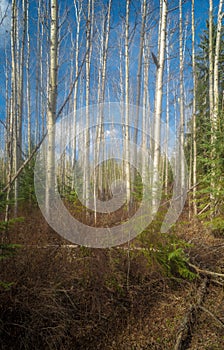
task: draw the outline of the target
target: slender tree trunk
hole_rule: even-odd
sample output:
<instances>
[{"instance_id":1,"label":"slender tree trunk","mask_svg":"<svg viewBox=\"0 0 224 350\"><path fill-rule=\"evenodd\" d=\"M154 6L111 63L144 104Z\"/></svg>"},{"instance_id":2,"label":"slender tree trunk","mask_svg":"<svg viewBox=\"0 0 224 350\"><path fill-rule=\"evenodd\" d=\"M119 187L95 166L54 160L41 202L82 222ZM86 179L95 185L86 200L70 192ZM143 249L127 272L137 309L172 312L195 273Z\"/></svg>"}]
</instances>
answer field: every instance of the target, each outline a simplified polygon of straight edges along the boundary
<instances>
[{"instance_id":1,"label":"slender tree trunk","mask_svg":"<svg viewBox=\"0 0 224 350\"><path fill-rule=\"evenodd\" d=\"M213 87L214 79L214 72L213 51L213 0L209 0L209 110L210 114L211 132L211 157L212 161L211 168L212 166L211 173L211 187L210 198L211 204L210 208L212 213L214 210L214 200L215 202L214 193L214 188L215 186L213 173L214 175L214 167L213 163L214 155L214 144L215 140L214 135L214 85ZM212 216L214 214L211 214L211 218Z\"/></svg>"},{"instance_id":2,"label":"slender tree trunk","mask_svg":"<svg viewBox=\"0 0 224 350\"><path fill-rule=\"evenodd\" d=\"M142 72L143 51L144 44L145 32L146 19L147 11L147 2L146 0L142 0L141 3L141 13L142 11L141 18L141 22L140 41L138 59L137 82L136 80L137 85L137 89L136 104L137 107L136 112L135 126L134 135L135 151L134 158L137 159L137 145L138 141L139 119L139 114L140 110L139 110L141 98ZM136 169L132 169L131 176L133 183L136 177Z\"/></svg>"},{"instance_id":3,"label":"slender tree trunk","mask_svg":"<svg viewBox=\"0 0 224 350\"><path fill-rule=\"evenodd\" d=\"M166 196L168 193L168 176L169 164L168 153L169 133L170 111L170 104L169 106L170 100L170 85L170 64L169 45L169 39L167 38L166 52L167 54L167 75L166 94L166 121L165 140L165 182L164 186L165 194ZM169 33L169 28L167 30Z\"/></svg>"},{"instance_id":4,"label":"slender tree trunk","mask_svg":"<svg viewBox=\"0 0 224 350\"><path fill-rule=\"evenodd\" d=\"M130 207L131 195L131 182L129 156L129 20L130 4L130 0L126 0L126 6L125 29L125 112L124 143L125 162L124 167L125 172L126 192L126 200L128 211ZM127 285L127 289L129 289L130 264L130 258L129 243L128 246L128 251L127 255L128 263L126 283Z\"/></svg>"},{"instance_id":5,"label":"slender tree trunk","mask_svg":"<svg viewBox=\"0 0 224 350\"><path fill-rule=\"evenodd\" d=\"M213 69L213 0L209 0L209 103L210 117L211 125L213 120L214 106L214 97L213 92L214 94L213 83L214 72ZM212 137L212 144L213 142L213 135Z\"/></svg>"},{"instance_id":6,"label":"slender tree trunk","mask_svg":"<svg viewBox=\"0 0 224 350\"><path fill-rule=\"evenodd\" d=\"M163 78L164 68L166 41L167 14L167 0L161 0L160 5L162 6L160 22L160 33L158 43L159 50L158 55L158 65L156 75L155 103L154 112L154 151L153 164L152 187L152 213L155 213L155 209L157 205L158 201L159 170L160 150L161 117L162 111Z\"/></svg>"},{"instance_id":7,"label":"slender tree trunk","mask_svg":"<svg viewBox=\"0 0 224 350\"><path fill-rule=\"evenodd\" d=\"M217 130L218 113L219 107L219 59L220 53L221 37L222 21L224 13L222 13L222 9L224 0L220 0L219 5L218 15L217 26L216 43L215 47L214 68L214 105L213 124L212 122L214 134Z\"/></svg>"},{"instance_id":8,"label":"slender tree trunk","mask_svg":"<svg viewBox=\"0 0 224 350\"><path fill-rule=\"evenodd\" d=\"M47 165L47 175L46 198L46 209L48 210L50 206L51 193L53 193L55 189L55 135L54 126L56 119L57 95L57 87L58 65L58 4L57 0L51 0L51 12L50 35L50 65L49 76L48 99L47 124L48 136L48 142Z\"/></svg>"},{"instance_id":9,"label":"slender tree trunk","mask_svg":"<svg viewBox=\"0 0 224 350\"><path fill-rule=\"evenodd\" d=\"M123 106L125 102L124 80L123 65L123 54L122 50L123 46L123 36L122 36L119 41L119 64L120 62L119 69L119 93L120 93L118 97L121 102L121 111L122 121L121 119L122 127L122 135L125 135L125 119L124 115ZM126 176L125 175L125 162L122 162L122 177ZM123 137L122 139L122 146L124 150L125 148L125 141ZM121 32L124 33L123 26L122 27Z\"/></svg>"},{"instance_id":10,"label":"slender tree trunk","mask_svg":"<svg viewBox=\"0 0 224 350\"><path fill-rule=\"evenodd\" d=\"M97 127L96 132L96 140L95 157L97 164L99 160L100 142L103 141L104 135L104 112L102 103L104 103L105 99L105 95L106 73L108 53L108 48L110 28L111 12L112 0L109 0L108 5L107 18L103 22L103 32L101 38L102 57L100 70L99 71L99 80L98 85L99 83L98 92L99 112L99 118ZM95 204L94 202L95 212L95 224L96 222L96 210L97 212L96 203L96 199L98 190L101 189L102 191L102 182L99 186L99 178L102 179L102 173L99 177L99 172L103 172L102 171L102 166L98 169L98 173L96 174L94 169L95 184L94 189L94 198Z\"/></svg>"},{"instance_id":11,"label":"slender tree trunk","mask_svg":"<svg viewBox=\"0 0 224 350\"><path fill-rule=\"evenodd\" d=\"M131 186L130 181L131 183L130 174L129 153L129 144L128 146L129 140L129 18L130 4L130 0L126 0L126 9L125 30L125 161L126 159L125 167L126 187L127 203L128 207L130 202L131 196Z\"/></svg>"},{"instance_id":12,"label":"slender tree trunk","mask_svg":"<svg viewBox=\"0 0 224 350\"><path fill-rule=\"evenodd\" d=\"M24 76L25 54L25 42L27 35L27 0L23 0L22 2L23 22L22 20L23 26L22 37L20 53L19 65L19 69L18 96L18 121L17 138L18 158L18 167L21 165L22 161L22 128L23 106L23 102L24 80ZM18 45L17 45L19 48L19 42ZM19 41L19 38L17 38L18 40ZM16 171L18 170L17 168Z\"/></svg>"},{"instance_id":13,"label":"slender tree trunk","mask_svg":"<svg viewBox=\"0 0 224 350\"><path fill-rule=\"evenodd\" d=\"M180 148L179 152L180 160L180 177L181 197L181 201L183 201L183 191L185 183L185 167L183 149L184 151L184 126L185 122L184 111L184 80L183 73L184 69L183 50L183 26L182 5L182 0L179 0L179 49L180 71L180 122Z\"/></svg>"},{"instance_id":14,"label":"slender tree trunk","mask_svg":"<svg viewBox=\"0 0 224 350\"><path fill-rule=\"evenodd\" d=\"M31 154L32 145L31 140L31 110L30 91L30 43L29 24L29 1L27 4L27 13L26 17L27 21L27 48L26 67L26 89L27 109L27 132L28 150L28 156L32 155Z\"/></svg>"},{"instance_id":15,"label":"slender tree trunk","mask_svg":"<svg viewBox=\"0 0 224 350\"><path fill-rule=\"evenodd\" d=\"M18 156L17 139L18 107L17 96L18 98L18 86L17 63L17 43L18 45L17 36L17 7L16 0L12 0L12 10L11 33L11 119L12 126L11 124L12 145L11 154L13 165L13 170L15 174L18 167ZM14 204L15 212L15 216L17 212L18 186L18 179L15 180L14 187L14 198L15 202Z\"/></svg>"},{"instance_id":16,"label":"slender tree trunk","mask_svg":"<svg viewBox=\"0 0 224 350\"><path fill-rule=\"evenodd\" d=\"M111 12L112 0L109 0L108 5L107 19L107 23L104 38L104 45L103 56L102 75L102 83L101 92L100 103L105 101L105 91L106 73L107 63L108 51L108 47L110 30Z\"/></svg>"},{"instance_id":17,"label":"slender tree trunk","mask_svg":"<svg viewBox=\"0 0 224 350\"><path fill-rule=\"evenodd\" d=\"M143 50L145 34L146 15L147 13L147 2L148 1L144 0L142 2L142 19L140 37L140 42L139 49L138 62L137 81L137 94L136 99L137 111L135 127L135 137L134 141L137 145L138 128L139 116L139 109L141 97L141 92L142 72L142 66L143 54Z\"/></svg>"},{"instance_id":18,"label":"slender tree trunk","mask_svg":"<svg viewBox=\"0 0 224 350\"><path fill-rule=\"evenodd\" d=\"M87 208L89 205L90 187L89 164L90 161L89 156L89 150L90 136L89 132L90 118L89 110L90 90L90 65L91 61L92 41L93 28L94 8L94 0L88 0L88 10L86 26L86 113L85 136L85 141L84 146L85 150L84 169L84 195L86 206Z\"/></svg>"},{"instance_id":19,"label":"slender tree trunk","mask_svg":"<svg viewBox=\"0 0 224 350\"><path fill-rule=\"evenodd\" d=\"M197 215L196 191L197 190L196 186L197 180L197 153L196 132L196 74L195 53L195 2L196 1L192 0L192 62L193 82L193 96L192 117L192 133L193 141L193 164L192 168L193 182L192 184L193 188L193 209L194 215Z\"/></svg>"},{"instance_id":20,"label":"slender tree trunk","mask_svg":"<svg viewBox=\"0 0 224 350\"><path fill-rule=\"evenodd\" d=\"M45 133L45 124L44 101L43 93L44 87L44 66L43 57L44 39L44 24L42 19L40 28L40 38L41 42L40 49L40 57L39 55L40 63L39 61L40 67L40 76L39 85L40 83L39 90L40 88L39 101L40 105L39 109L41 117L41 127L40 131L41 137L39 138L42 138Z\"/></svg>"},{"instance_id":21,"label":"slender tree trunk","mask_svg":"<svg viewBox=\"0 0 224 350\"><path fill-rule=\"evenodd\" d=\"M41 49L40 30L41 14L41 10L42 0L38 0L38 10L37 29L37 37L36 41L37 49L36 70L35 93L35 144L39 143L40 137L40 129L39 112L39 108L40 84L40 55Z\"/></svg>"},{"instance_id":22,"label":"slender tree trunk","mask_svg":"<svg viewBox=\"0 0 224 350\"><path fill-rule=\"evenodd\" d=\"M5 87L6 97L5 112L6 116L5 133L5 158L6 162L4 162L5 166L4 178L3 182L5 185L8 181L9 161L9 146L11 141L10 124L10 108L9 89L9 75L8 56L7 51L5 46L5 55L6 59L5 60L6 64L5 71Z\"/></svg>"},{"instance_id":23,"label":"slender tree trunk","mask_svg":"<svg viewBox=\"0 0 224 350\"><path fill-rule=\"evenodd\" d=\"M142 132L143 130L142 137L142 145L143 151L147 152L147 140L148 122L147 118L149 118L150 109L149 106L149 93L148 89L149 69L149 60L150 52L148 38L145 38L145 40L143 52L144 64L144 68L143 72L144 76L143 83L144 81L143 88L143 106L142 127ZM142 162L142 181L144 185L146 182L146 177L147 169L148 163L147 165L145 157L143 157Z\"/></svg>"},{"instance_id":24,"label":"slender tree trunk","mask_svg":"<svg viewBox=\"0 0 224 350\"><path fill-rule=\"evenodd\" d=\"M77 79L79 72L79 50L80 30L81 15L82 9L82 2L79 0L78 1L74 0L75 13L76 19L76 33L75 54L75 70L76 78L74 88L74 101L73 105L74 123L73 122L74 130L73 150L72 169L73 167L72 182L72 188L74 188L75 184L75 172L76 152L76 141L77 143L76 134L76 115L77 111L78 93L78 88L79 80Z\"/></svg>"},{"instance_id":25,"label":"slender tree trunk","mask_svg":"<svg viewBox=\"0 0 224 350\"><path fill-rule=\"evenodd\" d=\"M9 82L9 70L7 52L5 49L6 61L6 113L7 117L6 130L6 151L7 167L6 172L7 170L7 183L11 183L12 174L13 170L13 133L12 112L12 97L10 101L8 88ZM10 185L7 190L6 197L5 219L6 224L8 223L9 217L9 202L11 189Z\"/></svg>"},{"instance_id":26,"label":"slender tree trunk","mask_svg":"<svg viewBox=\"0 0 224 350\"><path fill-rule=\"evenodd\" d=\"M219 3L216 38L215 49L213 79L214 77L213 88L213 112L211 122L211 127L212 149L212 161L211 182L212 194L211 198L212 204L211 202L212 208L212 216L214 216L216 209L216 197L214 192L216 185L216 171L215 167L216 149L217 128L218 124L219 104L219 58L220 54L221 36L222 23L223 15L222 10L223 4L223 0L220 0ZM212 80L212 75L211 78Z\"/></svg>"}]
</instances>

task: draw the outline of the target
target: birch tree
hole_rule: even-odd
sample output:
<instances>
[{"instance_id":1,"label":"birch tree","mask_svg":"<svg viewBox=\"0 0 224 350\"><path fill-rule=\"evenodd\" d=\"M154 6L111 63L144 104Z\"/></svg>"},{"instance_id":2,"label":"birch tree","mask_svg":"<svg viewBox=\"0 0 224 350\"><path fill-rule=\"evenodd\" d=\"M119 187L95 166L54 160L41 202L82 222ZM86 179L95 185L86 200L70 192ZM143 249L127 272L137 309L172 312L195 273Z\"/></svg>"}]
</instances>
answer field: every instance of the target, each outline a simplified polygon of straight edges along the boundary
<instances>
[{"instance_id":1,"label":"birch tree","mask_svg":"<svg viewBox=\"0 0 224 350\"><path fill-rule=\"evenodd\" d=\"M10 132L11 136L12 144L10 151L11 162L13 162L13 170L15 174L18 168L18 156L17 139L18 133L17 134L18 111L18 100L17 102L18 94L18 85L17 64L18 60L17 59L17 50L18 50L17 46L18 42L17 37L18 32L17 29L17 4L15 0L12 0L12 9L11 32L11 105L10 110L11 114L10 119ZM17 210L18 186L18 179L15 180L14 187L15 211L15 215ZM12 168L10 171L11 172Z\"/></svg>"},{"instance_id":2,"label":"birch tree","mask_svg":"<svg viewBox=\"0 0 224 350\"><path fill-rule=\"evenodd\" d=\"M213 84L213 40L213 0L209 0L209 102L210 120L212 124L213 118L214 104L213 91L214 93ZM212 137L212 144L213 142L213 135Z\"/></svg>"},{"instance_id":3,"label":"birch tree","mask_svg":"<svg viewBox=\"0 0 224 350\"><path fill-rule=\"evenodd\" d=\"M148 1L144 0L141 2L142 10L142 17L141 21L142 21L141 25L140 38L139 52L138 57L138 62L137 81L137 92L136 103L137 107L139 107L140 106L141 92L142 72L142 71L143 52L145 33L146 20L147 12L147 2ZM139 108L138 108L137 108L137 112L135 130L135 138L134 142L137 144L138 123L139 117Z\"/></svg>"},{"instance_id":4,"label":"birch tree","mask_svg":"<svg viewBox=\"0 0 224 350\"><path fill-rule=\"evenodd\" d=\"M90 116L89 112L90 92L90 69L92 49L93 26L94 14L94 0L88 0L87 16L86 27L86 66L85 64L86 70L86 112L85 134L84 153L84 181L83 194L83 198L85 198L86 207L88 207L90 190L89 185L90 187L89 166L89 150L90 136L89 131L90 119L89 121Z\"/></svg>"},{"instance_id":5,"label":"birch tree","mask_svg":"<svg viewBox=\"0 0 224 350\"><path fill-rule=\"evenodd\" d=\"M50 32L50 63L49 76L48 99L47 121L48 139L47 166L47 175L46 198L46 209L48 210L50 206L50 195L55 189L55 137L54 126L56 119L57 95L57 88L58 66L58 4L57 0L51 0L50 9L51 13Z\"/></svg>"},{"instance_id":6,"label":"birch tree","mask_svg":"<svg viewBox=\"0 0 224 350\"><path fill-rule=\"evenodd\" d=\"M30 43L29 24L29 2L27 2L27 6L26 10L27 12L26 16L27 24L26 23L27 29L27 47L26 66L26 91L27 109L27 132L28 152L28 156L32 155L31 154L31 110L30 91Z\"/></svg>"},{"instance_id":7,"label":"birch tree","mask_svg":"<svg viewBox=\"0 0 224 350\"><path fill-rule=\"evenodd\" d=\"M181 196L181 200L183 200L183 196L182 198L183 193L182 192L184 188L185 180L185 171L184 156L183 152L184 148L184 125L185 121L184 112L184 78L183 74L184 70L183 47L183 23L182 4L182 0L179 0L179 50L180 72L180 95L179 99L180 115L180 148L179 152L180 160L180 173L179 171L180 178Z\"/></svg>"},{"instance_id":8,"label":"birch tree","mask_svg":"<svg viewBox=\"0 0 224 350\"><path fill-rule=\"evenodd\" d=\"M219 107L219 61L220 51L221 37L222 21L224 14L222 11L223 4L224 0L220 0L219 5L218 13L217 26L216 42L215 46L214 67L214 112L212 122L212 127L213 129L212 131L215 135L217 128L218 115Z\"/></svg>"},{"instance_id":9,"label":"birch tree","mask_svg":"<svg viewBox=\"0 0 224 350\"><path fill-rule=\"evenodd\" d=\"M145 152L147 151L147 138L145 130L148 130L149 120L148 121L149 116L148 114L150 110L149 101L149 88L148 84L149 78L149 61L150 53L149 42L149 38L145 36L143 52L144 65L143 74L143 106L142 127L142 147ZM145 184L146 178L146 174L148 163L147 165L145 157L143 157L142 162L142 178L143 184Z\"/></svg>"},{"instance_id":10,"label":"birch tree","mask_svg":"<svg viewBox=\"0 0 224 350\"><path fill-rule=\"evenodd\" d=\"M20 51L19 62L19 69L18 96L18 135L17 139L18 157L18 166L20 166L22 161L22 121L24 106L24 77L25 55L25 44L26 40L27 24L27 0L23 0L22 3L22 11L23 15L22 24L22 35ZM19 47L19 43L18 41L17 47ZM19 39L17 36L17 40L19 41Z\"/></svg>"},{"instance_id":11,"label":"birch tree","mask_svg":"<svg viewBox=\"0 0 224 350\"><path fill-rule=\"evenodd\" d=\"M213 49L213 0L209 0L209 110L210 114L211 132L211 157L212 161L211 166L211 184L210 199L211 203L210 204L211 212L213 212L215 207L214 203L215 199L214 195L215 183L215 172L213 158L214 160L215 145L214 147L215 141L215 126L216 128L214 117L214 70ZM212 218L213 214L211 214Z\"/></svg>"},{"instance_id":12,"label":"birch tree","mask_svg":"<svg viewBox=\"0 0 224 350\"><path fill-rule=\"evenodd\" d=\"M76 33L75 54L75 76L76 74L74 89L73 105L74 121L73 128L74 126L74 133L73 150L72 169L73 167L72 184L72 188L74 188L75 178L75 174L74 169L75 171L76 153L76 141L77 143L76 136L76 120L78 92L78 86L79 80L78 82L79 66L79 49L80 43L79 45L80 37L80 29L81 17L82 9L83 3L82 5L82 0L74 0L75 15L76 21Z\"/></svg>"},{"instance_id":13,"label":"birch tree","mask_svg":"<svg viewBox=\"0 0 224 350\"><path fill-rule=\"evenodd\" d=\"M160 26L160 31L158 39L158 49L159 47L158 56L158 62L156 74L155 102L154 111L154 131L153 135L154 139L153 169L152 182L152 212L155 213L155 209L158 201L158 195L159 173L160 147L161 129L162 100L163 90L163 82L164 64L165 58L166 38L167 16L167 0L160 0L161 10L161 14L159 28Z\"/></svg>"},{"instance_id":14,"label":"birch tree","mask_svg":"<svg viewBox=\"0 0 224 350\"><path fill-rule=\"evenodd\" d=\"M212 204L211 202L212 212L212 217L215 213L216 209L216 197L215 193L216 181L216 172L215 165L214 161L216 157L216 149L217 129L218 125L219 103L219 61L220 51L221 37L222 21L224 13L222 13L223 0L219 0L219 5L217 23L216 41L215 45L214 66L213 76L214 80L213 85L213 112L211 116L211 126L212 160L211 184L212 195L211 196ZM210 78L212 79L212 75Z\"/></svg>"},{"instance_id":15,"label":"birch tree","mask_svg":"<svg viewBox=\"0 0 224 350\"><path fill-rule=\"evenodd\" d=\"M196 75L195 54L195 4L194 0L192 0L192 6L191 10L192 18L191 17L192 23L192 63L193 85L193 99L192 104L193 102L192 109L192 130L193 152L193 167L192 165L193 181L192 185L193 187L193 209L194 215L197 215L196 193L197 173L197 154L196 133Z\"/></svg>"},{"instance_id":16,"label":"birch tree","mask_svg":"<svg viewBox=\"0 0 224 350\"><path fill-rule=\"evenodd\" d=\"M99 113L97 126L96 131L96 141L95 154L96 162L98 165L99 159L99 155L101 142L103 142L104 136L104 115L103 104L105 100L106 73L107 65L108 53L108 49L110 29L111 13L112 0L109 0L107 6L107 15L103 14L103 18L101 28L101 33L99 33L100 41L100 62L98 82L98 93ZM96 202L97 190L101 195L103 191L103 186L106 186L106 191L109 191L108 184L103 183L103 175L104 165L98 168L98 171L96 175L94 167L94 174L95 184L94 189L95 223L96 221Z\"/></svg>"},{"instance_id":17,"label":"birch tree","mask_svg":"<svg viewBox=\"0 0 224 350\"><path fill-rule=\"evenodd\" d=\"M129 144L128 146L129 140L129 18L130 4L130 0L126 0L126 7L125 28L125 133L124 138L125 136L125 142L124 146L125 150L125 169L126 185L127 205L129 205L131 197L130 173L129 154Z\"/></svg>"},{"instance_id":18,"label":"birch tree","mask_svg":"<svg viewBox=\"0 0 224 350\"><path fill-rule=\"evenodd\" d=\"M170 112L169 103L170 103L169 98L170 100L170 63L169 42L169 38L167 38L166 50L167 58L167 67L166 65L167 70L167 74L166 93L166 121L165 140L165 178L164 185L165 195L169 194L168 193L168 174L169 166L168 153L169 133ZM169 27L167 31L169 32Z\"/></svg>"},{"instance_id":19,"label":"birch tree","mask_svg":"<svg viewBox=\"0 0 224 350\"><path fill-rule=\"evenodd\" d=\"M5 139L6 143L5 150L6 148L7 176L7 183L10 184L7 189L6 196L6 202L7 202L5 210L5 222L7 223L9 219L9 203L11 188L11 181L13 173L13 131L12 110L12 97L10 100L9 95L8 89L9 83L9 69L7 52L5 49L6 59L6 137ZM12 85L11 87L11 92L12 90Z\"/></svg>"}]
</instances>

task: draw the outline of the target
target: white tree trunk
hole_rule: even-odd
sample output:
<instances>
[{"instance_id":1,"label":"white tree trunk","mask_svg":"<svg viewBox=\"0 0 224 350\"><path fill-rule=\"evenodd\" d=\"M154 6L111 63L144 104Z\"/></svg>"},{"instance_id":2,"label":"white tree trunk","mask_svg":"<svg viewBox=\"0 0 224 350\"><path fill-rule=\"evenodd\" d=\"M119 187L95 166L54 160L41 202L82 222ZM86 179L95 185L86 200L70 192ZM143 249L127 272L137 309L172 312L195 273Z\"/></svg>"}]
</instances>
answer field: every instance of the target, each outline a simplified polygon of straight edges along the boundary
<instances>
[{"instance_id":1,"label":"white tree trunk","mask_svg":"<svg viewBox=\"0 0 224 350\"><path fill-rule=\"evenodd\" d=\"M214 68L214 111L212 123L212 124L214 135L217 129L218 114L219 106L219 59L220 53L221 37L222 21L224 13L222 13L222 9L224 0L220 0L219 5L218 15L217 24L216 44L215 47Z\"/></svg>"},{"instance_id":2,"label":"white tree trunk","mask_svg":"<svg viewBox=\"0 0 224 350\"><path fill-rule=\"evenodd\" d=\"M209 0L209 111L210 115L211 131L211 158L213 161L214 155L214 144L215 140L214 131L214 88L213 84L214 82L214 74L213 53L213 0ZM213 162L212 160L211 169L211 186L210 199L211 203L210 207L212 212L214 211L214 200L215 202L214 193L214 186L215 188L214 179L214 167ZM212 213L211 216L212 218Z\"/></svg>"},{"instance_id":3,"label":"white tree trunk","mask_svg":"<svg viewBox=\"0 0 224 350\"><path fill-rule=\"evenodd\" d=\"M165 140L165 178L164 185L165 195L169 194L168 193L168 174L169 166L168 151L169 135L169 131L170 111L170 104L169 106L170 100L170 64L169 45L169 39L167 38L166 52L167 56L167 74L166 93L166 121ZM169 32L169 28L167 28L168 33Z\"/></svg>"},{"instance_id":4,"label":"white tree trunk","mask_svg":"<svg viewBox=\"0 0 224 350\"><path fill-rule=\"evenodd\" d=\"M27 132L28 152L29 157L31 154L31 150L32 146L31 141L31 110L30 91L30 43L29 24L29 1L27 4L27 13L26 17L27 21L27 48L26 67L26 89L27 109Z\"/></svg>"},{"instance_id":5,"label":"white tree trunk","mask_svg":"<svg viewBox=\"0 0 224 350\"><path fill-rule=\"evenodd\" d=\"M195 53L195 2L196 1L192 0L192 62L193 84L193 96L192 117L192 126L193 148L193 159L192 172L193 184L192 182L193 190L193 209L194 215L197 215L196 193L197 187L196 189L197 177L197 154L196 133L196 74Z\"/></svg>"},{"instance_id":6,"label":"white tree trunk","mask_svg":"<svg viewBox=\"0 0 224 350\"><path fill-rule=\"evenodd\" d=\"M17 135L18 117L18 104L17 100L18 96L18 86L17 63L17 46L18 42L17 37L17 5L15 0L12 0L12 9L11 32L11 119L11 134L12 142L11 157L12 157L11 161L13 164L13 172L16 173L18 166L18 156L17 139L18 133ZM17 212L18 188L18 179L15 180L14 187L14 198L15 204L14 202L15 216Z\"/></svg>"},{"instance_id":7,"label":"white tree trunk","mask_svg":"<svg viewBox=\"0 0 224 350\"><path fill-rule=\"evenodd\" d=\"M110 30L111 10L112 0L109 0L108 4L107 17L103 20L102 27L101 42L100 67L99 71L98 92L98 101L100 104L104 103L105 99L106 70L107 66L108 50L109 36ZM104 116L103 105L99 105L99 109L98 124L96 130L96 141L95 154L96 164L99 160L100 144L102 148L102 143L104 136ZM100 178L101 182L103 177L102 174L102 170L103 166L101 166L96 174L94 167L94 196L95 218L95 224L96 222L96 214L97 210L96 205L97 191L102 192L103 184L98 182Z\"/></svg>"},{"instance_id":8,"label":"white tree trunk","mask_svg":"<svg viewBox=\"0 0 224 350\"><path fill-rule=\"evenodd\" d=\"M18 119L17 124L18 122L17 133L17 137L18 159L18 167L21 165L22 161L22 124L23 110L23 106L24 76L25 54L25 44L27 29L27 0L23 0L22 3L22 11L23 15L22 28L22 36L20 52L19 63L19 72L18 93ZM18 42L17 46L19 49L19 38L17 38Z\"/></svg>"},{"instance_id":9,"label":"white tree trunk","mask_svg":"<svg viewBox=\"0 0 224 350\"><path fill-rule=\"evenodd\" d=\"M143 49L145 34L146 15L147 13L147 2L146 0L142 0L142 19L140 35L140 42L139 49L138 62L137 81L137 89L136 104L138 108L140 106L141 94L142 71ZM135 125L135 138L134 142L137 144L138 127L139 115L139 109L137 108L136 122Z\"/></svg>"},{"instance_id":10,"label":"white tree trunk","mask_svg":"<svg viewBox=\"0 0 224 350\"><path fill-rule=\"evenodd\" d=\"M215 48L214 65L214 69L213 74L214 72L213 93L213 112L211 116L211 130L212 152L212 157L211 155L212 160L211 183L212 192L214 191L217 183L216 178L216 171L214 161L216 157L216 144L215 146L217 135L218 120L219 108L219 58L220 54L221 36L222 23L223 15L222 10L223 4L223 0L220 0L219 4L217 24L217 28ZM212 193L210 199L211 199L212 217L215 213L216 209L216 197L214 193ZM212 80L212 75L211 78Z\"/></svg>"},{"instance_id":11,"label":"white tree trunk","mask_svg":"<svg viewBox=\"0 0 224 350\"><path fill-rule=\"evenodd\" d=\"M213 67L213 0L209 0L209 103L210 117L211 125L213 120L214 106L214 97L213 92L214 94L213 83L213 78L214 74ZM213 135L212 137L212 143L213 141Z\"/></svg>"},{"instance_id":12,"label":"white tree trunk","mask_svg":"<svg viewBox=\"0 0 224 350\"><path fill-rule=\"evenodd\" d=\"M185 184L185 173L184 152L183 154L184 146L184 126L185 122L184 111L184 80L183 73L184 69L183 50L183 26L182 5L182 0L179 0L179 50L180 72L180 104L179 102L180 108L180 148L179 152L180 166L180 173L179 171L180 177L181 197L181 201L183 201L183 192Z\"/></svg>"},{"instance_id":13,"label":"white tree trunk","mask_svg":"<svg viewBox=\"0 0 224 350\"><path fill-rule=\"evenodd\" d=\"M145 38L145 42L143 52L144 63L143 78L144 76L143 83L143 106L142 127L142 132L143 130L142 137L142 145L143 151L147 152L147 142L148 120L150 111L149 100L148 82L149 76L149 63L150 53L149 42L148 38ZM145 157L143 157L142 162L142 181L144 185L146 182L146 177L147 167L150 165L146 163L146 161Z\"/></svg>"},{"instance_id":14,"label":"white tree trunk","mask_svg":"<svg viewBox=\"0 0 224 350\"><path fill-rule=\"evenodd\" d=\"M93 28L94 10L94 0L88 0L88 10L86 27L86 121L85 128L84 159L84 179L83 196L85 199L86 208L89 206L90 187L89 164L90 159L89 158L89 150L90 136L89 132L90 118L89 110L90 90L90 65L91 61L92 43Z\"/></svg>"},{"instance_id":15,"label":"white tree trunk","mask_svg":"<svg viewBox=\"0 0 224 350\"><path fill-rule=\"evenodd\" d=\"M161 0L160 4L162 6L160 22L160 33L158 43L159 50L158 55L158 64L156 76L155 102L154 113L154 135L153 133L154 141L153 167L152 184L152 213L155 213L155 209L158 203L158 196L159 174L160 147L161 129L161 123L162 105L163 83L164 64L166 43L167 6L167 0Z\"/></svg>"},{"instance_id":16,"label":"white tree trunk","mask_svg":"<svg viewBox=\"0 0 224 350\"><path fill-rule=\"evenodd\" d=\"M125 30L125 136L125 145L124 143L125 158L126 162L125 163L125 171L126 183L126 187L127 205L129 205L131 197L130 171L129 156L129 144L128 146L129 140L129 18L130 4L130 0L126 0L126 9Z\"/></svg>"},{"instance_id":17,"label":"white tree trunk","mask_svg":"<svg viewBox=\"0 0 224 350\"><path fill-rule=\"evenodd\" d=\"M75 13L76 19L76 33L75 54L75 72L76 76L74 88L74 99L73 106L74 122L73 126L74 132L73 149L72 166L73 170L72 179L72 187L74 190L75 182L75 172L76 152L76 141L77 143L76 134L76 120L78 92L78 86L79 80L78 82L79 66L79 50L80 30L81 15L82 9L82 1L78 0L74 0Z\"/></svg>"},{"instance_id":18,"label":"white tree trunk","mask_svg":"<svg viewBox=\"0 0 224 350\"><path fill-rule=\"evenodd\" d=\"M50 65L49 76L48 99L47 124L48 136L48 141L47 164L47 175L46 198L46 209L48 210L50 206L50 198L51 194L55 189L55 137L54 126L56 119L57 95L57 87L58 65L58 4L57 0L51 0L51 12L50 35Z\"/></svg>"}]
</instances>

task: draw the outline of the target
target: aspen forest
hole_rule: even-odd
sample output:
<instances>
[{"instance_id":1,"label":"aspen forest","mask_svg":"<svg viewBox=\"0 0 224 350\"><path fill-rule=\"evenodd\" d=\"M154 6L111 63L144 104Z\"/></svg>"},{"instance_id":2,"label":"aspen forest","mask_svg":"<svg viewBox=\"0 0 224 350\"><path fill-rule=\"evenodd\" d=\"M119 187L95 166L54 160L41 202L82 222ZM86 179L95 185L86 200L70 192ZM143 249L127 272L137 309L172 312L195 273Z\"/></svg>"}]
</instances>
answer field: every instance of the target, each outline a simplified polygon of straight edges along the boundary
<instances>
[{"instance_id":1,"label":"aspen forest","mask_svg":"<svg viewBox=\"0 0 224 350\"><path fill-rule=\"evenodd\" d=\"M224 350L224 0L0 0L0 350L97 350Z\"/></svg>"}]
</instances>

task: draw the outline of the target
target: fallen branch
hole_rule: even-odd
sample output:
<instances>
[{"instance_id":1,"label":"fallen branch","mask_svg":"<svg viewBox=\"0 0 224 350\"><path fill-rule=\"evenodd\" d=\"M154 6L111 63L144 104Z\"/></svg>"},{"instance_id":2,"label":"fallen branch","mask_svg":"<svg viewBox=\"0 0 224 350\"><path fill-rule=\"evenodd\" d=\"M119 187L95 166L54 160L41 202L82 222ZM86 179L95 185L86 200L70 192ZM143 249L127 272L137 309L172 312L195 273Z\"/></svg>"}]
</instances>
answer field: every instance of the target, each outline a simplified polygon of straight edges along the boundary
<instances>
[{"instance_id":1,"label":"fallen branch","mask_svg":"<svg viewBox=\"0 0 224 350\"><path fill-rule=\"evenodd\" d=\"M199 274L206 275L214 277L220 277L224 278L224 274L211 271L207 270L201 269L195 265L192 264L188 262L188 265L192 268Z\"/></svg>"},{"instance_id":2,"label":"fallen branch","mask_svg":"<svg viewBox=\"0 0 224 350\"><path fill-rule=\"evenodd\" d=\"M190 341L191 337L191 330L196 318L196 315L200 307L206 293L206 292L208 281L207 276L203 281L197 294L196 303L197 304L191 305L184 317L180 325L175 344L174 349L174 350L178 350L187 349L186 345L188 345Z\"/></svg>"},{"instance_id":3,"label":"fallen branch","mask_svg":"<svg viewBox=\"0 0 224 350\"><path fill-rule=\"evenodd\" d=\"M224 284L221 282L215 279L210 279L210 282L219 286L224 287Z\"/></svg>"},{"instance_id":4,"label":"fallen branch","mask_svg":"<svg viewBox=\"0 0 224 350\"><path fill-rule=\"evenodd\" d=\"M224 328L224 323L211 312L207 309L201 306L199 306L200 309L211 316L212 318L216 320L216 321L220 326Z\"/></svg>"}]
</instances>

